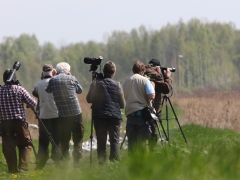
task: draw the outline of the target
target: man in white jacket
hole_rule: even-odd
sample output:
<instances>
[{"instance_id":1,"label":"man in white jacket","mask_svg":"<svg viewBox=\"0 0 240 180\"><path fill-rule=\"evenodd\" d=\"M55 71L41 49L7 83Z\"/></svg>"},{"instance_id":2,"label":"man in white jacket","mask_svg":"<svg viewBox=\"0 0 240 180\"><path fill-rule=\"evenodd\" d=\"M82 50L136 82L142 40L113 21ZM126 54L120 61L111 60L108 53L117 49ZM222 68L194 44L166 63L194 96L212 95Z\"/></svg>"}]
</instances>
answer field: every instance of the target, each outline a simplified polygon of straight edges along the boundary
<instances>
[{"instance_id":1,"label":"man in white jacket","mask_svg":"<svg viewBox=\"0 0 240 180\"><path fill-rule=\"evenodd\" d=\"M48 93L44 90L48 84L48 83L52 76L56 75L56 71L51 64L45 64L43 67L43 73L42 71L43 79L36 83L36 84L32 93L34 96L38 98L39 113L39 117L43 123L39 122L39 147L38 151L36 169L42 169L45 165L49 157L49 152L48 148L50 140L49 139L49 134L47 134L47 130L49 132L55 144L60 148L59 133L59 123L58 112L52 93ZM56 148L52 145L51 155L51 159L57 164L60 158L59 152L58 152Z\"/></svg>"}]
</instances>

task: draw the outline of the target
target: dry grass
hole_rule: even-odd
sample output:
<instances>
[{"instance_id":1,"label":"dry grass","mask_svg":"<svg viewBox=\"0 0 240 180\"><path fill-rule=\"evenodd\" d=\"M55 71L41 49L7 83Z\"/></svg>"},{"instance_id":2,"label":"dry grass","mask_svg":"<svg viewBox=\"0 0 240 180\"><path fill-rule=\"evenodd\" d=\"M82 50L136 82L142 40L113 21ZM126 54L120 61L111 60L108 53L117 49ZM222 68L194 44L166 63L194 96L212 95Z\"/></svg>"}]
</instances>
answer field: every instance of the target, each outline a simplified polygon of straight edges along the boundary
<instances>
[{"instance_id":1,"label":"dry grass","mask_svg":"<svg viewBox=\"0 0 240 180\"><path fill-rule=\"evenodd\" d=\"M182 115L179 119L181 125L188 124L196 124L211 127L225 129L231 129L240 132L240 93L235 92L231 92L219 93L209 93L197 94L189 96L182 96L174 97L172 101L179 108L183 111ZM91 119L91 112L90 105L86 101L86 96L86 94L79 95L79 101L81 105L83 112L83 117L85 121ZM27 115L28 122L34 124L39 124L34 114L31 109L27 109L26 115ZM31 129L32 138L37 140L38 134L38 130Z\"/></svg>"},{"instance_id":2,"label":"dry grass","mask_svg":"<svg viewBox=\"0 0 240 180\"><path fill-rule=\"evenodd\" d=\"M183 111L183 115L180 119L181 123L186 124L196 124L211 127L223 129L231 129L240 132L240 100L239 102L240 97L240 93L236 92L226 92L222 93L210 93L203 95L199 95L194 97L190 97L178 98L176 99L178 106Z\"/></svg>"}]
</instances>

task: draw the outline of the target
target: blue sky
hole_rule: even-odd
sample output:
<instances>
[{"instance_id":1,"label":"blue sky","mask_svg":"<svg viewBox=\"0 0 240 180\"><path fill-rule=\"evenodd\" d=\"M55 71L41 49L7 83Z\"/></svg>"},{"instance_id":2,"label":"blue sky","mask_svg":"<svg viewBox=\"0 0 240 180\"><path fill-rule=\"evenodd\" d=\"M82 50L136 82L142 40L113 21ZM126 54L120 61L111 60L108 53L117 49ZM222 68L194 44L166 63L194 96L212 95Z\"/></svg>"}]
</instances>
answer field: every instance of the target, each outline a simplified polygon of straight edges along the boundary
<instances>
[{"instance_id":1,"label":"blue sky","mask_svg":"<svg viewBox=\"0 0 240 180\"><path fill-rule=\"evenodd\" d=\"M236 0L0 0L0 43L7 37L12 36L17 37L21 34L26 33L31 35L35 34L41 45L46 42L52 42L58 47L67 45L71 43L84 42L92 40L96 42L105 42L108 36L114 31L124 31L129 32L134 28L139 28L142 24L149 30L153 30L160 29L168 23L175 24L181 19L186 23L193 18L197 18L204 21L211 22L215 21L225 23L233 23L238 30L240 27L240 1Z\"/></svg>"}]
</instances>

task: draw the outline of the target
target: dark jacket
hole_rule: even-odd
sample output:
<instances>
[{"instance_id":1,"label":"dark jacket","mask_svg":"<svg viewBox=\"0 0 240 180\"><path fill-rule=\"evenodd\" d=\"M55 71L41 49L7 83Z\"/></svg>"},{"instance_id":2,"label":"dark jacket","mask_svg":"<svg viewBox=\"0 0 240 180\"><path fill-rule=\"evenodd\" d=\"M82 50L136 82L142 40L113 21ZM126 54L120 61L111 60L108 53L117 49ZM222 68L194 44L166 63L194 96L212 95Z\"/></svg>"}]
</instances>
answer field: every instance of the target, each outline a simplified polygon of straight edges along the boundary
<instances>
[{"instance_id":1,"label":"dark jacket","mask_svg":"<svg viewBox=\"0 0 240 180\"><path fill-rule=\"evenodd\" d=\"M92 118L98 118L113 117L113 118L121 120L122 118L121 112L120 109L124 108L125 104L125 102L122 89L120 85L120 83L115 81L110 78L106 78L99 79L96 81L92 82L88 93L86 98L88 103L92 103Z\"/></svg>"},{"instance_id":2,"label":"dark jacket","mask_svg":"<svg viewBox=\"0 0 240 180\"><path fill-rule=\"evenodd\" d=\"M155 83L155 95L154 104L155 108L160 115L161 111L161 93L164 94L168 94L172 88L172 79L170 77L166 77L165 81L164 83L163 75L157 72L148 64L144 67L146 68L145 75L146 76L152 81Z\"/></svg>"}]
</instances>

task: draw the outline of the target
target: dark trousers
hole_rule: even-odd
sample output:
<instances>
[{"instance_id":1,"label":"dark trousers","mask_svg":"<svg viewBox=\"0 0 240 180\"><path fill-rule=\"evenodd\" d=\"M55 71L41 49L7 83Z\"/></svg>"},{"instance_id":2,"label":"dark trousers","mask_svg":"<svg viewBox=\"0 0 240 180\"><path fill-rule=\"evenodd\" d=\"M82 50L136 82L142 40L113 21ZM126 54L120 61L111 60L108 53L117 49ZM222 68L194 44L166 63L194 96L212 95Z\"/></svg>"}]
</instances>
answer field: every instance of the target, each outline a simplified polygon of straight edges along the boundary
<instances>
[{"instance_id":1,"label":"dark trousers","mask_svg":"<svg viewBox=\"0 0 240 180\"><path fill-rule=\"evenodd\" d=\"M121 120L119 120L112 118L95 118L94 121L94 127L96 132L97 140L97 147L98 159L100 164L106 161L107 155L106 145L107 141L107 134L109 134L110 146L110 153L109 160L112 161L117 160L119 159L120 145L119 147L120 128Z\"/></svg>"},{"instance_id":2,"label":"dark trousers","mask_svg":"<svg viewBox=\"0 0 240 180\"><path fill-rule=\"evenodd\" d=\"M128 150L129 154L136 152L145 152L146 150L146 139L147 141L151 133L151 131L149 125L144 121L142 117L127 116L126 134L128 138Z\"/></svg>"},{"instance_id":3,"label":"dark trousers","mask_svg":"<svg viewBox=\"0 0 240 180\"><path fill-rule=\"evenodd\" d=\"M156 146L158 139L158 134L157 136L158 129L157 131L158 126L157 128L158 125L156 121L152 120L149 122L149 123L151 131L151 134L148 140L149 148L150 151L153 151L155 146Z\"/></svg>"},{"instance_id":4,"label":"dark trousers","mask_svg":"<svg viewBox=\"0 0 240 180\"><path fill-rule=\"evenodd\" d=\"M9 172L11 173L15 173L19 170L28 170L28 166L30 159L30 154L32 143L30 134L28 128L28 123L24 121L18 120L2 120L1 122L3 135L2 136L2 150L6 160L8 167ZM17 164L17 156L16 147L18 147L19 159Z\"/></svg>"},{"instance_id":5,"label":"dark trousers","mask_svg":"<svg viewBox=\"0 0 240 180\"><path fill-rule=\"evenodd\" d=\"M41 122L39 122L39 142L37 160L38 158L37 164L37 168L43 168L45 165L49 157L49 146L50 138L54 141L51 150L51 158L56 164L59 160L60 159L60 155L55 146L57 146L60 151L59 129L59 118L53 118L51 119L41 119ZM48 130L48 134L47 132Z\"/></svg>"},{"instance_id":6,"label":"dark trousers","mask_svg":"<svg viewBox=\"0 0 240 180\"><path fill-rule=\"evenodd\" d=\"M82 114L79 114L79 115L67 117L61 117L59 118L60 122L60 135L61 151L65 159L69 159L69 141L71 140L71 136L74 144L73 154L72 152L74 163L78 163L80 158L82 157L82 147L84 131L84 127L82 121Z\"/></svg>"}]
</instances>

